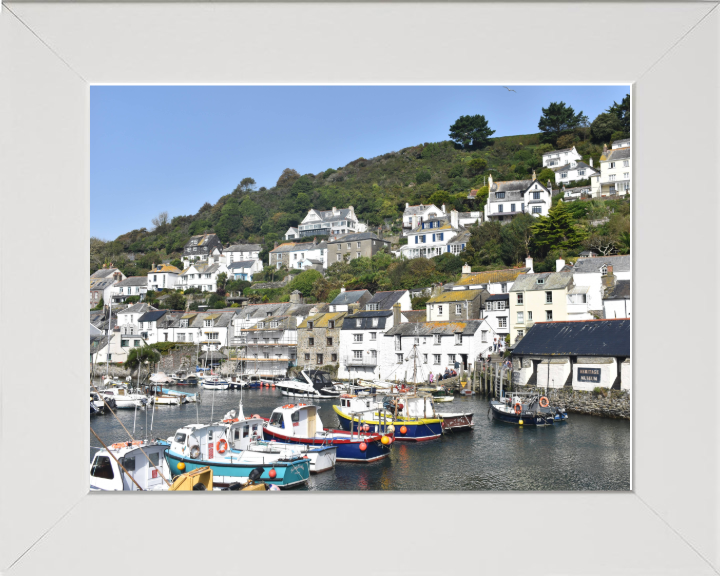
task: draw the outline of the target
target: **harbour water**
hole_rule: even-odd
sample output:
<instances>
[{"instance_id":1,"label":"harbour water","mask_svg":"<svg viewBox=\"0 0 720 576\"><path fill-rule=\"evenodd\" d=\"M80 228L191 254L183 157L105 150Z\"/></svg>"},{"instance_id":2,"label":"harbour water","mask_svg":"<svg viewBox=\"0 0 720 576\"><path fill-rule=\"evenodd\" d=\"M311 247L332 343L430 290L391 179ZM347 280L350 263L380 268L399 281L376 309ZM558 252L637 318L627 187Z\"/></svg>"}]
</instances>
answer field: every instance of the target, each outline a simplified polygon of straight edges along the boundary
<instances>
[{"instance_id":1,"label":"harbour water","mask_svg":"<svg viewBox=\"0 0 720 576\"><path fill-rule=\"evenodd\" d=\"M456 396L453 402L436 405L436 409L445 412L474 411L475 430L449 433L437 440L419 443L396 442L389 458L373 464L337 463L335 470L311 476L307 490L528 490L558 491L595 490L613 491L630 489L630 421L571 414L568 422L548 427L520 427L488 420L489 401L481 396L464 397ZM202 390L194 386L183 386L175 389L201 393L202 402L198 405L192 403L179 406L159 406L153 410L117 410L116 414L130 432L135 427L135 438L149 437L166 439L184 424L221 419L229 410L237 410L241 392ZM288 402L298 402L283 397L278 389L243 390L244 413L268 417L273 409ZM109 414L91 417L91 426L106 444L128 440L127 435L114 417ZM340 427L332 406L337 400L315 400L311 402L320 406L320 415L326 427ZM90 434L90 446L98 446L97 440Z\"/></svg>"}]
</instances>

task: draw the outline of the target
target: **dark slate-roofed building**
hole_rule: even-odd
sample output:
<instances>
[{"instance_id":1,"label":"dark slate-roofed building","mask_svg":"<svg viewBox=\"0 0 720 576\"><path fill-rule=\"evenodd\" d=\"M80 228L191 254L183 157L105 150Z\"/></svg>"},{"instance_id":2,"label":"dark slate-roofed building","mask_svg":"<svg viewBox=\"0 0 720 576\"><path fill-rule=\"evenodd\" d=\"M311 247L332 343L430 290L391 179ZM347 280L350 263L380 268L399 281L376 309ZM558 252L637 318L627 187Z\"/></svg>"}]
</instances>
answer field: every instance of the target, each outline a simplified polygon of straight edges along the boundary
<instances>
[{"instance_id":1,"label":"dark slate-roofed building","mask_svg":"<svg viewBox=\"0 0 720 576\"><path fill-rule=\"evenodd\" d=\"M528 213L535 217L547 215L552 203L552 183L548 182L545 186L537 180L533 171L533 178L524 180L504 181L493 181L491 174L488 179L488 186L489 192L487 202L484 211L484 221L492 220L507 223L519 214Z\"/></svg>"},{"instance_id":2,"label":"dark slate-roofed building","mask_svg":"<svg viewBox=\"0 0 720 576\"><path fill-rule=\"evenodd\" d=\"M384 291L378 292L369 300L365 306L365 310L391 310L395 303L399 303L400 307L403 311L412 309L411 300L408 290L399 290L397 291Z\"/></svg>"},{"instance_id":3,"label":"dark slate-roofed building","mask_svg":"<svg viewBox=\"0 0 720 576\"><path fill-rule=\"evenodd\" d=\"M370 300L372 296L368 290L352 290L346 291L345 288L341 288L341 292L330 304L330 312L351 311L350 307L352 306L356 309L363 308Z\"/></svg>"},{"instance_id":4,"label":"dark slate-roofed building","mask_svg":"<svg viewBox=\"0 0 720 576\"><path fill-rule=\"evenodd\" d=\"M216 233L209 233L192 236L184 248L182 258L185 263L190 262L208 260L216 248L221 255L223 251L222 243Z\"/></svg>"},{"instance_id":5,"label":"dark slate-roofed building","mask_svg":"<svg viewBox=\"0 0 720 576\"><path fill-rule=\"evenodd\" d=\"M401 322L400 306L396 303L392 310L380 310L374 311L362 310L345 316L340 332L339 365L338 377L342 379L358 378L371 380L388 376L394 366L394 356L391 352L384 337L385 332L393 326Z\"/></svg>"},{"instance_id":6,"label":"dark slate-roofed building","mask_svg":"<svg viewBox=\"0 0 720 576\"><path fill-rule=\"evenodd\" d=\"M606 289L603 298L603 306L604 316L606 319L619 318L630 318L631 314L631 280L617 280L614 286Z\"/></svg>"},{"instance_id":7,"label":"dark slate-roofed building","mask_svg":"<svg viewBox=\"0 0 720 576\"><path fill-rule=\"evenodd\" d=\"M146 275L144 276L137 276L129 277L115 285L113 289L113 294L112 296L113 302L124 302L129 296L138 296L142 301L147 291L148 279Z\"/></svg>"},{"instance_id":8,"label":"dark slate-roofed building","mask_svg":"<svg viewBox=\"0 0 720 576\"><path fill-rule=\"evenodd\" d=\"M513 384L553 388L570 387L579 390L592 390L596 387L631 390L630 337L630 319L606 319L597 320L546 322L537 322L517 344L512 352L513 374Z\"/></svg>"}]
</instances>

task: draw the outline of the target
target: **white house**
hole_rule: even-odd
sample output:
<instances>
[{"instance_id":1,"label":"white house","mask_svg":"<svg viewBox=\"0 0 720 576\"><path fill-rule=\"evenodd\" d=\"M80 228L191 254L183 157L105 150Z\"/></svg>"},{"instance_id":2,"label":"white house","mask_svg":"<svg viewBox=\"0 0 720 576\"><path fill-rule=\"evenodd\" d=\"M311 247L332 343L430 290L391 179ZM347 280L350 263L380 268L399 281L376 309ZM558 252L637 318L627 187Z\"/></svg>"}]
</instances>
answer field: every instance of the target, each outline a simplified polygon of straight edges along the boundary
<instances>
[{"instance_id":1,"label":"white house","mask_svg":"<svg viewBox=\"0 0 720 576\"><path fill-rule=\"evenodd\" d=\"M385 291L377 292L365 305L365 310L371 311L376 310L391 310L397 302L400 306L400 310L404 312L412 310L411 298L408 290L399 290L397 291Z\"/></svg>"},{"instance_id":2,"label":"white house","mask_svg":"<svg viewBox=\"0 0 720 576\"><path fill-rule=\"evenodd\" d=\"M171 328L173 324L182 314L182 312L174 312L166 310L149 310L140 316L137 321L139 325L139 333L147 343L152 344L159 342L175 341Z\"/></svg>"},{"instance_id":3,"label":"white house","mask_svg":"<svg viewBox=\"0 0 720 576\"><path fill-rule=\"evenodd\" d=\"M166 328L158 328L158 341L171 341L185 343L193 343L200 346L200 350L207 352L214 352L226 347L232 338L233 322L237 312L210 311L206 312L189 311L184 313L175 315L175 320ZM216 354L215 359L223 358Z\"/></svg>"},{"instance_id":4,"label":"white house","mask_svg":"<svg viewBox=\"0 0 720 576\"><path fill-rule=\"evenodd\" d=\"M459 224L464 227L472 225L477 225L482 224L483 220L482 219L483 216L481 211L472 211L470 212L459 212Z\"/></svg>"},{"instance_id":5,"label":"white house","mask_svg":"<svg viewBox=\"0 0 720 576\"><path fill-rule=\"evenodd\" d=\"M631 289L630 280L617 280L614 286L605 290L603 298L603 305L604 317L607 319L620 318L631 318Z\"/></svg>"},{"instance_id":6,"label":"white house","mask_svg":"<svg viewBox=\"0 0 720 576\"><path fill-rule=\"evenodd\" d=\"M554 150L543 154L543 167L548 167L553 169L568 164L573 160L577 161L581 159L581 155L576 150L575 146L570 148Z\"/></svg>"},{"instance_id":7,"label":"white house","mask_svg":"<svg viewBox=\"0 0 720 576\"><path fill-rule=\"evenodd\" d=\"M552 187L550 183L546 186L536 180L535 172L533 172L532 179L524 180L494 182L490 174L488 181L489 192L487 202L484 208L484 221L494 220L505 222L509 221L517 215L523 213L528 213L535 217L547 215L552 204Z\"/></svg>"},{"instance_id":8,"label":"white house","mask_svg":"<svg viewBox=\"0 0 720 576\"><path fill-rule=\"evenodd\" d=\"M630 139L614 141L612 144L612 149L608 150L605 144L603 153L600 159L600 167L601 175L599 179L599 190L594 190L594 195L624 195L630 193L631 185L631 156Z\"/></svg>"},{"instance_id":9,"label":"white house","mask_svg":"<svg viewBox=\"0 0 720 576\"><path fill-rule=\"evenodd\" d=\"M464 271L462 278L454 284L452 290L464 290L485 289L491 294L501 294L509 292L518 276L522 274L533 274L533 258L527 257L524 268L515 268L474 273Z\"/></svg>"},{"instance_id":10,"label":"white house","mask_svg":"<svg viewBox=\"0 0 720 576\"><path fill-rule=\"evenodd\" d=\"M126 335L141 334L139 318L148 311L157 311L157 309L145 303L138 303L117 312L117 326L121 334Z\"/></svg>"},{"instance_id":11,"label":"white house","mask_svg":"<svg viewBox=\"0 0 720 576\"><path fill-rule=\"evenodd\" d=\"M338 353L339 357L338 379L365 379L370 380L390 378L396 368L395 355L384 336L386 331L401 321L399 304L392 310L364 310L346 316L341 327Z\"/></svg>"},{"instance_id":12,"label":"white house","mask_svg":"<svg viewBox=\"0 0 720 576\"><path fill-rule=\"evenodd\" d=\"M573 160L568 164L555 168L555 181L558 186L568 184L575 181L588 179L592 176L601 173L593 168L593 161L591 157L590 164L579 161Z\"/></svg>"},{"instance_id":13,"label":"white house","mask_svg":"<svg viewBox=\"0 0 720 576\"><path fill-rule=\"evenodd\" d=\"M350 311L350 306L354 305L358 308L363 308L367 302L371 300L372 296L369 291L364 289L358 290L352 290L346 291L343 286L340 293L331 301L329 308L329 312L346 312Z\"/></svg>"},{"instance_id":14,"label":"white house","mask_svg":"<svg viewBox=\"0 0 720 576\"><path fill-rule=\"evenodd\" d=\"M598 256L590 258L579 258L572 267L573 279L575 286L588 288L587 295L587 302L589 310L598 311L603 310L603 291L614 284L618 280L631 280L631 255L621 255L619 256Z\"/></svg>"},{"instance_id":15,"label":"white house","mask_svg":"<svg viewBox=\"0 0 720 576\"><path fill-rule=\"evenodd\" d=\"M444 210L441 210L433 204L429 205L423 205L423 204L411 206L407 202L403 215L403 235L407 235L409 231L417 228L419 224L429 219L438 217L444 215Z\"/></svg>"},{"instance_id":16,"label":"white house","mask_svg":"<svg viewBox=\"0 0 720 576\"><path fill-rule=\"evenodd\" d=\"M486 354L492 341L490 334L491 330L483 320L469 320L462 322L432 322L398 324L385 331L384 337L387 341L383 348L387 349L394 357L394 368L389 376L382 377L392 380L405 380L419 382L427 382L431 372L435 375L445 372L446 368L472 370L479 355ZM486 342L482 342L483 330Z\"/></svg>"},{"instance_id":17,"label":"white house","mask_svg":"<svg viewBox=\"0 0 720 576\"><path fill-rule=\"evenodd\" d=\"M222 262L218 262L210 264L206 261L194 262L185 270L179 276L179 282L175 287L181 289L196 288L202 291L213 292L217 291L217 276L222 273L228 274L228 267Z\"/></svg>"},{"instance_id":18,"label":"white house","mask_svg":"<svg viewBox=\"0 0 720 576\"><path fill-rule=\"evenodd\" d=\"M114 289L115 283L120 281L120 273L118 272L117 280L111 276L107 278L90 278L90 304L92 308L98 306L101 300L106 304L110 303L111 301Z\"/></svg>"},{"instance_id":19,"label":"white house","mask_svg":"<svg viewBox=\"0 0 720 576\"><path fill-rule=\"evenodd\" d=\"M99 348L95 354L93 359L96 365L108 363L123 363L127 360L129 352L132 348L142 347L148 343L138 334L131 335L123 334L117 329L111 332L108 343L106 339L103 343L106 344Z\"/></svg>"},{"instance_id":20,"label":"white house","mask_svg":"<svg viewBox=\"0 0 720 576\"><path fill-rule=\"evenodd\" d=\"M291 226L285 234L284 237L285 241L292 240L299 238L299 232L298 228L292 227Z\"/></svg>"},{"instance_id":21,"label":"white house","mask_svg":"<svg viewBox=\"0 0 720 576\"><path fill-rule=\"evenodd\" d=\"M486 300L485 305L484 316L493 333L504 339L510 332L509 323L510 308L509 297L509 293L504 293L500 294L493 294Z\"/></svg>"},{"instance_id":22,"label":"white house","mask_svg":"<svg viewBox=\"0 0 720 576\"><path fill-rule=\"evenodd\" d=\"M153 268L147 275L147 289L150 290L157 291L165 289L173 289L178 282L181 271L172 265L160 264Z\"/></svg>"},{"instance_id":23,"label":"white house","mask_svg":"<svg viewBox=\"0 0 720 576\"><path fill-rule=\"evenodd\" d=\"M332 210L320 210L310 209L307 215L300 224L298 228L299 237L308 237L322 235L335 236L343 234L361 232L365 231L366 227L359 222L354 212L353 205L345 209L339 209L333 206Z\"/></svg>"},{"instance_id":24,"label":"white house","mask_svg":"<svg viewBox=\"0 0 720 576\"><path fill-rule=\"evenodd\" d=\"M312 243L295 244L288 251L289 268L304 269L308 267L303 265L304 260L312 260L321 262L323 269L327 268L327 243L323 241L317 244L314 238Z\"/></svg>"},{"instance_id":25,"label":"white house","mask_svg":"<svg viewBox=\"0 0 720 576\"><path fill-rule=\"evenodd\" d=\"M252 281L253 275L263 270L263 265L262 260L258 259L254 259L252 260L231 262L228 266L228 276L230 279Z\"/></svg>"},{"instance_id":26,"label":"white house","mask_svg":"<svg viewBox=\"0 0 720 576\"><path fill-rule=\"evenodd\" d=\"M124 302L129 296L139 296L142 301L147 292L148 280L148 276L136 276L134 277L130 277L116 284L113 288L112 298L114 302Z\"/></svg>"},{"instance_id":27,"label":"white house","mask_svg":"<svg viewBox=\"0 0 720 576\"><path fill-rule=\"evenodd\" d=\"M226 266L230 267L232 263L237 262L255 260L259 258L259 253L262 247L258 244L236 244L223 249L223 255Z\"/></svg>"},{"instance_id":28,"label":"white house","mask_svg":"<svg viewBox=\"0 0 720 576\"><path fill-rule=\"evenodd\" d=\"M407 233L408 244L400 247L400 256L407 258L415 258L419 257L430 258L440 255L448 251L448 246L451 242L463 229L459 222L459 213L453 209L447 217L444 213L437 217L428 218L420 223L413 229Z\"/></svg>"}]
</instances>

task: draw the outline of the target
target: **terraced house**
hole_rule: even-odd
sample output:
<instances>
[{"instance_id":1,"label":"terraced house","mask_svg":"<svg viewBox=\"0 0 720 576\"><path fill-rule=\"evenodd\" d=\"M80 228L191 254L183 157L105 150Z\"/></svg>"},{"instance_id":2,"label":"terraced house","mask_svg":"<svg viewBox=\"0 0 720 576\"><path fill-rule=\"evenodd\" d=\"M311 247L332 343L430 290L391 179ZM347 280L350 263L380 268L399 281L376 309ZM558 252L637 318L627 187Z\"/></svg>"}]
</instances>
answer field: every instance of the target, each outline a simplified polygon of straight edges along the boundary
<instances>
[{"instance_id":1,"label":"terraced house","mask_svg":"<svg viewBox=\"0 0 720 576\"><path fill-rule=\"evenodd\" d=\"M383 336L392 326L401 322L400 304L395 304L392 311L388 310L381 310L373 311L363 310L346 316L341 327L339 356L340 364L337 376L342 379L365 379L369 380L389 378L396 369L395 355Z\"/></svg>"},{"instance_id":2,"label":"terraced house","mask_svg":"<svg viewBox=\"0 0 720 576\"><path fill-rule=\"evenodd\" d=\"M209 264L207 261L200 261L192 264L179 275L179 281L175 287L181 289L195 288L202 291L213 292L217 291L217 277L222 273L228 274L228 268L224 263L218 262Z\"/></svg>"},{"instance_id":3,"label":"terraced house","mask_svg":"<svg viewBox=\"0 0 720 576\"><path fill-rule=\"evenodd\" d=\"M112 298L113 302L123 303L129 296L138 296L142 301L147 291L147 284L148 280L147 276L135 276L133 277L129 277L122 281L114 285L113 289Z\"/></svg>"},{"instance_id":4,"label":"terraced house","mask_svg":"<svg viewBox=\"0 0 720 576\"><path fill-rule=\"evenodd\" d=\"M454 284L453 290L465 290L484 289L493 294L498 294L507 293L512 286L517 277L523 274L533 273L533 258L527 258L525 267L521 268L515 268L474 273L464 270L461 279Z\"/></svg>"},{"instance_id":5,"label":"terraced house","mask_svg":"<svg viewBox=\"0 0 720 576\"><path fill-rule=\"evenodd\" d=\"M327 242L327 254L326 267L336 262L364 257L371 257L380 251L385 247L390 247L390 242L382 239L372 232L365 232L356 234L348 234Z\"/></svg>"},{"instance_id":6,"label":"terraced house","mask_svg":"<svg viewBox=\"0 0 720 576\"><path fill-rule=\"evenodd\" d=\"M298 366L304 369L316 369L322 366L339 366L340 335L343 321L349 312L330 312L310 315L298 325Z\"/></svg>"},{"instance_id":7,"label":"terraced house","mask_svg":"<svg viewBox=\"0 0 720 576\"><path fill-rule=\"evenodd\" d=\"M416 258L420 257L431 258L450 251L449 244L464 230L459 221L459 214L456 210L452 210L449 215L443 214L437 217L428 219L420 223L407 234L408 244L400 247L399 256L407 258Z\"/></svg>"},{"instance_id":8,"label":"terraced house","mask_svg":"<svg viewBox=\"0 0 720 576\"><path fill-rule=\"evenodd\" d=\"M207 233L205 234L192 236L184 248L182 258L184 267L188 267L193 262L202 260L209 261L218 262L223 251L222 244L216 233Z\"/></svg>"},{"instance_id":9,"label":"terraced house","mask_svg":"<svg viewBox=\"0 0 720 576\"><path fill-rule=\"evenodd\" d=\"M503 181L494 182L491 174L488 179L489 192L487 202L484 208L484 221L498 221L502 223L507 223L519 214L528 213L535 217L547 215L552 204L552 186L549 181L547 186L536 180L535 171L531 179L525 180Z\"/></svg>"},{"instance_id":10,"label":"terraced house","mask_svg":"<svg viewBox=\"0 0 720 576\"><path fill-rule=\"evenodd\" d=\"M311 260L322 262L323 268L327 268L327 253L328 247L325 242L318 243L314 238L312 242L297 243L295 242L287 242L275 247L269 254L269 265L279 269L283 267L288 268L303 269L308 267L307 261Z\"/></svg>"},{"instance_id":11,"label":"terraced house","mask_svg":"<svg viewBox=\"0 0 720 576\"><path fill-rule=\"evenodd\" d=\"M465 321L473 319L481 319L485 301L490 297L490 293L486 290L482 289L476 289L472 290L451 290L445 291L429 299L426 304L426 321Z\"/></svg>"}]
</instances>

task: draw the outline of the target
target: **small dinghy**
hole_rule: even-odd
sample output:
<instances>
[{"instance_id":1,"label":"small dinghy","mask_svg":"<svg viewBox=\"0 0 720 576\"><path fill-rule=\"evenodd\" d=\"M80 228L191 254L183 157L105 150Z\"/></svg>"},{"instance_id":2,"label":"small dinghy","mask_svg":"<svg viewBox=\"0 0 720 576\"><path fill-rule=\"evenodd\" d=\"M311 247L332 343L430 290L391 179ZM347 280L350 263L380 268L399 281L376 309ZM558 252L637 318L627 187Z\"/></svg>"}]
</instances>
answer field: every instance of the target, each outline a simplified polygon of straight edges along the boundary
<instances>
[{"instance_id":1,"label":"small dinghy","mask_svg":"<svg viewBox=\"0 0 720 576\"><path fill-rule=\"evenodd\" d=\"M518 425L541 426L550 425L567 421L568 417L565 408L555 405L551 405L547 397L532 392L508 392L498 401L491 401L487 416L495 420Z\"/></svg>"}]
</instances>

